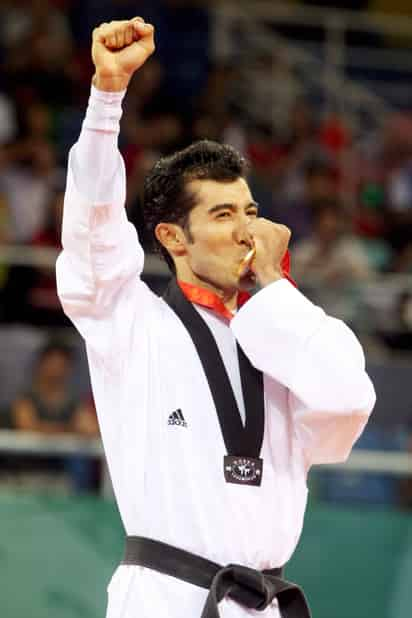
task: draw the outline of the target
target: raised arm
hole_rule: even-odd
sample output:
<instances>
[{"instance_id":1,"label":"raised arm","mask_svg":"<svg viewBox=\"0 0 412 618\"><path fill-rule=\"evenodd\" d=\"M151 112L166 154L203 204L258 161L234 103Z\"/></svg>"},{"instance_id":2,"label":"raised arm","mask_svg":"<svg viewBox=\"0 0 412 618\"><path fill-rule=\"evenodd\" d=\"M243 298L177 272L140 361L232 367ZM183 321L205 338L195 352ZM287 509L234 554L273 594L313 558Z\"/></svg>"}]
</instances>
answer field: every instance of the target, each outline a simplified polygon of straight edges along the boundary
<instances>
[{"instance_id":1,"label":"raised arm","mask_svg":"<svg viewBox=\"0 0 412 618\"><path fill-rule=\"evenodd\" d=\"M85 339L99 341L99 323L115 312L116 307L124 295L130 292L130 286L142 286L142 296L149 297L149 292L139 278L143 266L144 256L134 227L128 222L124 207L126 186L124 164L117 147L122 100L130 80L134 73L154 51L154 28L138 17L130 21L114 22L97 27L93 33L92 56L96 69L89 103L79 139L72 149L69 158L62 236L63 251L59 257L56 265L58 291L64 309Z\"/></svg>"}]
</instances>

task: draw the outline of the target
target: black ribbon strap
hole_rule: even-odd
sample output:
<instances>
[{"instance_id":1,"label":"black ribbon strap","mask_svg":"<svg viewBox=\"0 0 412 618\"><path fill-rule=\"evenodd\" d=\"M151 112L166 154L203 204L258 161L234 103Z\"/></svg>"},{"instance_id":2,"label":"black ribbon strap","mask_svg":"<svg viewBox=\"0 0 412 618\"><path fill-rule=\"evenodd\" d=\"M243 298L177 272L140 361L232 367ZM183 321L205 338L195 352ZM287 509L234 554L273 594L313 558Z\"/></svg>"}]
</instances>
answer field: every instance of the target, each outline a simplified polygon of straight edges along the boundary
<instances>
[{"instance_id":1,"label":"black ribbon strap","mask_svg":"<svg viewBox=\"0 0 412 618\"><path fill-rule=\"evenodd\" d=\"M262 611L266 609L276 597L282 618L312 618L304 593L298 586L283 579L281 568L261 571L238 565L230 565L225 567L196 555L161 542L142 537L128 536L126 540L125 554L122 563L143 566L209 590L208 596L200 618L220 618L218 604L226 596L246 608Z\"/></svg>"}]
</instances>

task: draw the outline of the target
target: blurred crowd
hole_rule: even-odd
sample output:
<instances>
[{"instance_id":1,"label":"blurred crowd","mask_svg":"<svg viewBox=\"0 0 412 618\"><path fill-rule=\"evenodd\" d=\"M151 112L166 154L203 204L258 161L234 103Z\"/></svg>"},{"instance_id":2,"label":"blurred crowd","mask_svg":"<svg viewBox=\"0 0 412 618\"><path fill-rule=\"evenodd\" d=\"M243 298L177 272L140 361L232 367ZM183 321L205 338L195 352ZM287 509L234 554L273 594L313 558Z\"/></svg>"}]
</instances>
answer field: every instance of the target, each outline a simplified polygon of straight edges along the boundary
<instances>
[{"instance_id":1,"label":"blurred crowd","mask_svg":"<svg viewBox=\"0 0 412 618\"><path fill-rule=\"evenodd\" d=\"M157 53L134 77L125 100L120 145L128 173L127 210L147 251L152 248L141 217L140 196L144 176L157 158L202 137L220 140L237 147L251 162L250 182L262 216L287 224L292 230L292 274L302 289L324 304L337 302L335 314L340 312L342 299L389 273L412 274L412 114L397 114L385 119L380 130L356 137L348 119L331 110L325 113L301 88L285 58L253 49L245 72L235 44L225 54L220 51L213 13L196 0L2 0L0 12L0 255L9 247L59 249L66 166L69 148L77 138L87 103L93 71L90 55L91 30L101 22L129 18L137 13L157 26ZM70 369L70 353L57 347L41 354L31 387L13 403L12 422L17 428L56 432L96 432L90 402L74 401L61 392L47 393L49 362L63 372ZM0 258L0 320L4 325L27 324L51 328L68 326L57 298L53 263L39 267L28 264L10 264ZM412 350L412 293L403 287L391 309L392 329L376 326L385 346Z\"/></svg>"},{"instance_id":2,"label":"blurred crowd","mask_svg":"<svg viewBox=\"0 0 412 618\"><path fill-rule=\"evenodd\" d=\"M303 94L288 63L260 49L252 52L247 73L243 69L234 45L226 54L219 51L213 15L198 0L156 0L152 2L124 0L4 0L0 9L0 245L58 248L67 155L79 132L88 97L93 69L90 57L90 40L92 28L103 21L127 18L138 12L157 27L157 53L133 79L125 104L120 147L125 158L128 176L128 213L148 251L151 243L145 234L139 199L144 175L157 158L199 138L221 139L242 151L252 163L251 183L263 216L286 223L292 228L293 273L300 286L320 286L336 295L386 272L412 273L412 118L405 114L387 118L380 132L355 140L348 119L330 111L326 114ZM1 321L64 325L51 268L9 267L0 264ZM411 325L409 297L403 299L402 318Z\"/></svg>"}]
</instances>

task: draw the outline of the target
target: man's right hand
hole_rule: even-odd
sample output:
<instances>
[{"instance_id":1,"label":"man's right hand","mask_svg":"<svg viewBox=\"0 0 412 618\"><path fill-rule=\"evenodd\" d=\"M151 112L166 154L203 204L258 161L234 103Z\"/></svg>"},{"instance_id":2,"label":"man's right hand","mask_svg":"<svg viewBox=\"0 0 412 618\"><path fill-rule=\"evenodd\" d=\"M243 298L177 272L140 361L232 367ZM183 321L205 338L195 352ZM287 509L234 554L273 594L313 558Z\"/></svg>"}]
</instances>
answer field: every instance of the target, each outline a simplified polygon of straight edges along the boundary
<instances>
[{"instance_id":1,"label":"man's right hand","mask_svg":"<svg viewBox=\"0 0 412 618\"><path fill-rule=\"evenodd\" d=\"M146 24L142 18L137 17L128 21L114 21L102 24L93 31L92 56L96 71L93 80L93 85L98 89L104 91L120 91L126 89L131 78L136 70L140 68L155 50L154 35L154 27L150 24Z\"/></svg>"}]
</instances>

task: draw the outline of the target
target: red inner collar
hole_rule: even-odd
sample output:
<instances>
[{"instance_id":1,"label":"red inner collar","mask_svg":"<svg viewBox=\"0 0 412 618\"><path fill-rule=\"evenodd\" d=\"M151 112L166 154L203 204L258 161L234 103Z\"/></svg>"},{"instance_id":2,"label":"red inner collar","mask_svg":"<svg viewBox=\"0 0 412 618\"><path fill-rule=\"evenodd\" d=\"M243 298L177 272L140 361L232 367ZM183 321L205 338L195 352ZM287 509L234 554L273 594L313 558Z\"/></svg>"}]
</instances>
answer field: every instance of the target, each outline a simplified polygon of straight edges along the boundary
<instances>
[{"instance_id":1,"label":"red inner collar","mask_svg":"<svg viewBox=\"0 0 412 618\"><path fill-rule=\"evenodd\" d=\"M229 320L233 319L233 314L226 308L222 300L215 292L180 280L178 280L179 286L187 299L191 302L212 310L217 314ZM288 250L283 259L281 264L284 276L296 287L296 284L293 279L289 276L290 268L290 255ZM251 296L248 292L240 291L238 295L237 307L240 308L249 300Z\"/></svg>"}]
</instances>

